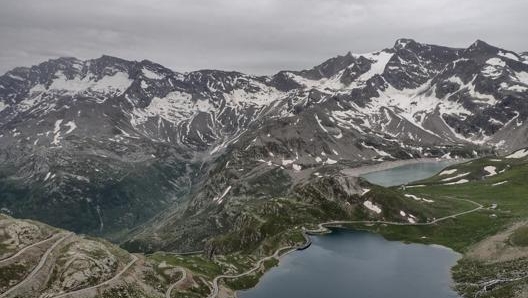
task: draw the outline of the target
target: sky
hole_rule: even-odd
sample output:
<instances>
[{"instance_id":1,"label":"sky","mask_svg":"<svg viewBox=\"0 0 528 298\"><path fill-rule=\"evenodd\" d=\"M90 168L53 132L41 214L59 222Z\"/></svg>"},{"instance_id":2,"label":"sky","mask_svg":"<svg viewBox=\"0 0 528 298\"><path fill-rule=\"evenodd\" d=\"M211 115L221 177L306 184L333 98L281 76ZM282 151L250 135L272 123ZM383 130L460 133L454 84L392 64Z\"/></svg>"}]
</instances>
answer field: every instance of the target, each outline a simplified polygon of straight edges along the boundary
<instances>
[{"instance_id":1,"label":"sky","mask_svg":"<svg viewBox=\"0 0 528 298\"><path fill-rule=\"evenodd\" d=\"M519 52L528 50L528 22L526 16L528 1L524 0L292 0L21 0L2 0L0 6L0 74L18 66L30 66L52 58L71 56L83 59L97 58L104 54L132 60L148 59L180 72L207 69L235 70L252 74L273 74L280 70L297 70L310 68L331 57L348 53L365 53L392 47L397 38L412 38L419 42L466 48L478 38L501 48Z\"/></svg>"}]
</instances>

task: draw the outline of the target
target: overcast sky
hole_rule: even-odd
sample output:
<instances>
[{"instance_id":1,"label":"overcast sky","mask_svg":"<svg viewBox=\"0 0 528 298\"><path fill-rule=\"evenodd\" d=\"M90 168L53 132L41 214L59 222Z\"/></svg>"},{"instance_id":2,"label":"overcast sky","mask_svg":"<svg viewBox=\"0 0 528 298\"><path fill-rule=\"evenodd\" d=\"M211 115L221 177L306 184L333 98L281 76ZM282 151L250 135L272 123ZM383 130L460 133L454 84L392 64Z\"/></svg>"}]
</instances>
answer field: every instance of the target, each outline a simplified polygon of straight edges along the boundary
<instances>
[{"instance_id":1,"label":"overcast sky","mask_svg":"<svg viewBox=\"0 0 528 298\"><path fill-rule=\"evenodd\" d=\"M12 0L0 0L0 74L16 66L27 66L61 56L72 56L84 59L95 58L105 54L136 60L149 59L181 72L207 68L233 70L256 74L271 74L283 69L302 69L311 67L331 57L348 52L363 53L391 47L398 37L409 37L421 42L465 48L478 38L497 46L516 51L528 51L528 1L524 0L267 0Z\"/></svg>"}]
</instances>

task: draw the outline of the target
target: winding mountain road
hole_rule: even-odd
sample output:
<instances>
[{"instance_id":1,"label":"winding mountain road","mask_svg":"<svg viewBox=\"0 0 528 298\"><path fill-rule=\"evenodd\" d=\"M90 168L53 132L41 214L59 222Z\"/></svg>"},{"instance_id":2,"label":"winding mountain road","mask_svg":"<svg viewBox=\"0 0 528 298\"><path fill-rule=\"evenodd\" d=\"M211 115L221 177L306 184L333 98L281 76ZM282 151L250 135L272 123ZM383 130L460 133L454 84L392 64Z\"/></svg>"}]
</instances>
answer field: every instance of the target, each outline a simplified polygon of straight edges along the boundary
<instances>
[{"instance_id":1,"label":"winding mountain road","mask_svg":"<svg viewBox=\"0 0 528 298\"><path fill-rule=\"evenodd\" d=\"M184 281L187 277L187 273L185 269L181 267L177 267L176 269L178 269L181 273L182 271L182 277L177 281L170 286L167 290L165 294L165 298L171 298L171 293L174 288Z\"/></svg>"},{"instance_id":2,"label":"winding mountain road","mask_svg":"<svg viewBox=\"0 0 528 298\"><path fill-rule=\"evenodd\" d=\"M307 233L323 233L328 231L327 226L346 224L381 224L405 226L425 226L434 224L448 219L475 212L484 208L482 204L466 199L462 199L452 198L450 199L464 201L474 204L477 207L473 209L442 217L429 222L418 223L402 222L380 221L332 221L320 223L317 230L305 230L303 227L303 233L308 240ZM237 275L220 275L214 278L212 284L212 290L208 298L217 298L219 291L219 286L218 284L220 279L227 278L231 279L238 278L248 275L259 269L264 261L274 258L278 258L287 254L297 249L297 247L288 246L277 249L273 255L260 259L253 268ZM290 250L282 255L278 254L284 250ZM299 247L304 247L304 245Z\"/></svg>"},{"instance_id":3,"label":"winding mountain road","mask_svg":"<svg viewBox=\"0 0 528 298\"><path fill-rule=\"evenodd\" d=\"M84 288L70 292L63 293L55 296L52 297L54 298L67 297L71 295L75 295L80 293L98 288L109 284L117 279L129 269L138 259L138 257L132 254L131 253L132 259L118 274L117 274L110 279L93 286L86 288Z\"/></svg>"},{"instance_id":4,"label":"winding mountain road","mask_svg":"<svg viewBox=\"0 0 528 298\"><path fill-rule=\"evenodd\" d=\"M361 220L353 221L332 221L320 223L317 230L305 230L305 232L310 233L322 233L328 230L326 227L329 226L345 224L382 224L404 226L426 226L438 223L444 221L448 219L455 218L459 216L475 212L479 210L484 208L484 206L476 202L466 199L459 199L453 198L451 199L456 200L465 201L471 203L477 206L476 208L469 210L450 215L435 219L429 222L419 222L415 223L407 222L378 221Z\"/></svg>"},{"instance_id":5,"label":"winding mountain road","mask_svg":"<svg viewBox=\"0 0 528 298\"><path fill-rule=\"evenodd\" d=\"M258 261L254 267L245 272L241 273L237 275L220 275L214 278L213 281L213 289L209 296L207 297L210 298L217 297L219 290L218 283L220 279L227 278L231 279L243 277L244 276L252 273L259 269L262 265L262 263L268 260L275 258L278 258L282 255L279 255L281 251L286 250L290 250L281 256L295 250L297 248L290 246L288 246L277 249L274 254L263 258Z\"/></svg>"},{"instance_id":6,"label":"winding mountain road","mask_svg":"<svg viewBox=\"0 0 528 298\"><path fill-rule=\"evenodd\" d=\"M41 258L38 264L25 279L20 282L5 292L0 295L0 298L6 297L11 293L32 279L37 272L43 267L52 251L62 242L69 237L73 235L72 233L68 233L54 243L44 254Z\"/></svg>"},{"instance_id":7,"label":"winding mountain road","mask_svg":"<svg viewBox=\"0 0 528 298\"><path fill-rule=\"evenodd\" d=\"M43 240L25 247L19 251L15 254L11 256L4 259L0 260L0 266L9 261L19 256L29 249L49 241L56 237L59 234L55 234Z\"/></svg>"}]
</instances>

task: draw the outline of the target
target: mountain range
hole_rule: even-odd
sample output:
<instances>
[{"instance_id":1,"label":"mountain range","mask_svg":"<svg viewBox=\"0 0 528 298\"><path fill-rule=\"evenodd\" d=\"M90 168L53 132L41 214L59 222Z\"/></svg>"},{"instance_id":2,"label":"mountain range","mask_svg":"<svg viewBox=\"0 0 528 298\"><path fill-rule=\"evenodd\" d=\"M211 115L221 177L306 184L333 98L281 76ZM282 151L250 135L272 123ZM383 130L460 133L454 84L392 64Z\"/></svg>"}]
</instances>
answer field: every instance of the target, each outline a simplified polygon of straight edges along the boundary
<instances>
[{"instance_id":1,"label":"mountain range","mask_svg":"<svg viewBox=\"0 0 528 298\"><path fill-rule=\"evenodd\" d=\"M205 250L209 253L232 251L263 240L275 228L264 225L260 219L265 216L283 219L285 214L321 217L338 214L349 216L361 212L348 206L361 206L365 187L359 178L346 175L343 169L392 160L420 158L466 158L510 152L528 146L528 53L518 53L495 47L478 40L466 48L452 48L420 43L410 39L398 39L393 47L366 54L347 54L332 58L310 69L299 71L281 71L271 76L255 76L232 71L205 70L179 73L147 60L138 62L107 56L85 61L74 58L61 58L47 61L35 66L15 68L0 77L0 207L5 214L34 219L80 233L102 236L120 243L130 251L182 251ZM275 199L292 198L315 209L304 213Z\"/></svg>"}]
</instances>

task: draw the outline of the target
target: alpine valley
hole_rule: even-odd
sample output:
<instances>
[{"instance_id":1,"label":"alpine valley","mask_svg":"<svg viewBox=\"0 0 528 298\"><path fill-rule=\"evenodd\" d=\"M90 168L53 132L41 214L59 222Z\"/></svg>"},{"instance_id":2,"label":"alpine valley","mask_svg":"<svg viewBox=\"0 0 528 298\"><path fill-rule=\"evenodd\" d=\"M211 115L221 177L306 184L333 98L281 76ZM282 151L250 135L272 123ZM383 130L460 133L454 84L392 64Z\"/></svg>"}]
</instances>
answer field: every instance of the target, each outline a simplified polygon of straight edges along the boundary
<instances>
[{"instance_id":1,"label":"alpine valley","mask_svg":"<svg viewBox=\"0 0 528 298\"><path fill-rule=\"evenodd\" d=\"M398 39L393 47L367 54L345 53L310 69L299 71L283 71L271 76L254 76L232 71L202 70L181 74L150 61L130 61L108 56L84 61L73 58L58 58L35 66L15 68L0 77L0 209L0 297L232 297L235 290L252 287L265 270L275 265L281 253L309 244L308 232L327 232L326 227L344 226L375 231L390 239L441 244L465 254L453 270L457 291L465 297L521 297L528 292L527 274L518 265L528 262L526 221L528 217L527 193L528 135L528 54L498 48L479 40L465 48L452 48L420 43L410 39ZM460 160L465 161L411 187L383 187L369 183L353 172L366 166L408 163L413 160ZM503 258L491 258L478 250L497 237L504 237ZM508 254L509 247L521 253Z\"/></svg>"}]
</instances>

